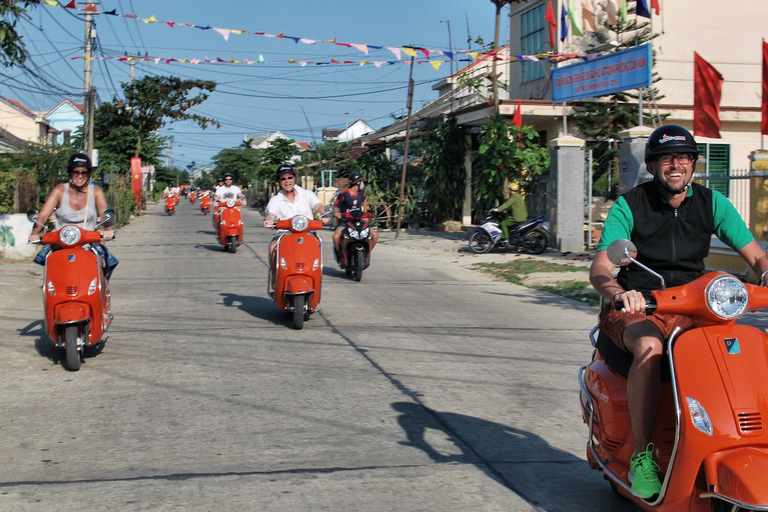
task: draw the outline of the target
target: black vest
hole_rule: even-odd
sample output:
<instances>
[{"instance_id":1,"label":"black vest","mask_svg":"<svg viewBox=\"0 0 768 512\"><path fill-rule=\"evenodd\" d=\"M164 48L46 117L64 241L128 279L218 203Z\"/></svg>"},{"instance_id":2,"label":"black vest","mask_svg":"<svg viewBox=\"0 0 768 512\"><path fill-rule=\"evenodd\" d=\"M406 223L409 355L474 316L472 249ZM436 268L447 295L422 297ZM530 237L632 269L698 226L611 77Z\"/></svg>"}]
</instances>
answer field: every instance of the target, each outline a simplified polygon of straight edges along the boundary
<instances>
[{"instance_id":1,"label":"black vest","mask_svg":"<svg viewBox=\"0 0 768 512\"><path fill-rule=\"evenodd\" d=\"M686 284L701 275L705 269L704 258L708 255L714 230L713 195L709 188L692 183L693 195L687 196L677 209L669 205L665 194L654 180L639 185L623 195L633 215L633 227L630 238L638 248L637 260L663 276L667 287ZM617 278L620 285L627 290L635 289L647 294L651 290L660 288L660 280L632 263L631 265L621 268Z\"/></svg>"}]
</instances>

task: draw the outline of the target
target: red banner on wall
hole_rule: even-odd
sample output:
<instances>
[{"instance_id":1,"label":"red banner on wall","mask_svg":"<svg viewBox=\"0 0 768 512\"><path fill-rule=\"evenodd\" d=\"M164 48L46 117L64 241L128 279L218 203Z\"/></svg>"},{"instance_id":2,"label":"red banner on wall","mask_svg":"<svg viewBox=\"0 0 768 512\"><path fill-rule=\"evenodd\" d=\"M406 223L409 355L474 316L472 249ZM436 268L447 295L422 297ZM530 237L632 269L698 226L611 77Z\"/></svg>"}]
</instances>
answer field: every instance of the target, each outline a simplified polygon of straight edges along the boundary
<instances>
[{"instance_id":1,"label":"red banner on wall","mask_svg":"<svg viewBox=\"0 0 768 512\"><path fill-rule=\"evenodd\" d=\"M131 167L132 189L136 198L136 202L140 207L141 203L142 189L143 175L141 171L141 158L131 158Z\"/></svg>"}]
</instances>

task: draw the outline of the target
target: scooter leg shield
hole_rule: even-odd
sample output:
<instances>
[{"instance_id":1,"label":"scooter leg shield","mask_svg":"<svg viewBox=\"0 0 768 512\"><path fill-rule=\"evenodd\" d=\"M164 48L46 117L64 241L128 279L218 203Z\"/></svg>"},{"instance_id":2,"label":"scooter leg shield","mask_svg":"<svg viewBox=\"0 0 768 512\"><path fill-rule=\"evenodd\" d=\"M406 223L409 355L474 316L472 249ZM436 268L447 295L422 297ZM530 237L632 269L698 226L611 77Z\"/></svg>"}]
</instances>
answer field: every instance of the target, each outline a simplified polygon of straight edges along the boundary
<instances>
[{"instance_id":1,"label":"scooter leg shield","mask_svg":"<svg viewBox=\"0 0 768 512\"><path fill-rule=\"evenodd\" d=\"M766 482L768 475L768 449L753 447L740 447L728 451L712 453L706 457L704 462L708 488L711 495L724 497L748 510L754 508L749 505L768 507L768 486Z\"/></svg>"}]
</instances>

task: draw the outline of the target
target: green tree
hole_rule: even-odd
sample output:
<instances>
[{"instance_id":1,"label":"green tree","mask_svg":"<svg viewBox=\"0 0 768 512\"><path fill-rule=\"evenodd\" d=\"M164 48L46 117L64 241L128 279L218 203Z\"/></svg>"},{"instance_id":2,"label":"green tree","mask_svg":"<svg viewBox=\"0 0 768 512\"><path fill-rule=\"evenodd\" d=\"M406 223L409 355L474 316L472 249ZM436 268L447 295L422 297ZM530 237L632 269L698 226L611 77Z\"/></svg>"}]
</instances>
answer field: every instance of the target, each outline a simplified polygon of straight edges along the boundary
<instances>
[{"instance_id":1,"label":"green tree","mask_svg":"<svg viewBox=\"0 0 768 512\"><path fill-rule=\"evenodd\" d=\"M503 118L497 117L483 127L479 136L479 149L471 156L473 163L473 195L475 200L473 206L473 216L477 221L491 208L496 207L502 202L505 182L512 179L517 179L528 193L533 192L539 176L549 170L549 155L546 149L537 144L538 134L531 125L525 125L521 128L507 124Z\"/></svg>"},{"instance_id":2,"label":"green tree","mask_svg":"<svg viewBox=\"0 0 768 512\"><path fill-rule=\"evenodd\" d=\"M183 80L178 77L146 76L131 83L123 83L125 103L115 103L120 115L126 116L131 126L137 130L135 157L140 157L142 143L151 134L169 122L184 121L192 121L204 129L209 126L220 127L217 121L200 115L188 112L189 109L202 103L209 97L206 91L213 92L217 85L214 81L194 80ZM195 90L202 91L193 96Z\"/></svg>"},{"instance_id":3,"label":"green tree","mask_svg":"<svg viewBox=\"0 0 768 512\"><path fill-rule=\"evenodd\" d=\"M220 176L226 172L232 172L234 179L234 183L241 185L248 184L262 177L260 171L264 168L261 153L265 150L257 150L246 143L234 148L224 149L211 158L217 172Z\"/></svg>"},{"instance_id":4,"label":"green tree","mask_svg":"<svg viewBox=\"0 0 768 512\"><path fill-rule=\"evenodd\" d=\"M41 0L4 0L0 2L0 62L3 66L8 67L24 63L27 58L23 38L16 30L16 26L19 19L23 17L29 18L26 9L31 6L35 6L39 4Z\"/></svg>"},{"instance_id":5,"label":"green tree","mask_svg":"<svg viewBox=\"0 0 768 512\"><path fill-rule=\"evenodd\" d=\"M277 138L271 141L270 140L268 147L263 150L264 162L274 170L279 165L288 161L298 153L298 149L293 139Z\"/></svg>"},{"instance_id":6,"label":"green tree","mask_svg":"<svg viewBox=\"0 0 768 512\"><path fill-rule=\"evenodd\" d=\"M465 192L466 176L464 161L467 149L462 132L455 119L453 118L441 123L422 137L422 142L424 182L424 200L426 204L426 212L427 219L433 222L442 222L448 220L461 220Z\"/></svg>"}]
</instances>

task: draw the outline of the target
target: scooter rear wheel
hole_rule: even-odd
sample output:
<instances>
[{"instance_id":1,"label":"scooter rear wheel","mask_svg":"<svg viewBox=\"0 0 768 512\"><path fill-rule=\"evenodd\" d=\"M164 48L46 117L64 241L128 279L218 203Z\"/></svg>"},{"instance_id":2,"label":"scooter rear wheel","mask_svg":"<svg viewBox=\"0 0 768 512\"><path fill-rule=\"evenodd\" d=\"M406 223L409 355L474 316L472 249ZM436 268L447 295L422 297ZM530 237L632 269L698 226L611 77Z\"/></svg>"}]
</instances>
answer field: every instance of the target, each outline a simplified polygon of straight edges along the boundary
<instances>
[{"instance_id":1,"label":"scooter rear wheel","mask_svg":"<svg viewBox=\"0 0 768 512\"><path fill-rule=\"evenodd\" d=\"M469 247L472 252L479 254L481 254L489 252L493 245L490 236L484 231L475 231L471 236L469 240Z\"/></svg>"},{"instance_id":2,"label":"scooter rear wheel","mask_svg":"<svg viewBox=\"0 0 768 512\"><path fill-rule=\"evenodd\" d=\"M79 327L75 325L66 326L64 333L64 338L66 357L67 366L70 371L78 371L80 367L80 354L78 350Z\"/></svg>"},{"instance_id":3,"label":"scooter rear wheel","mask_svg":"<svg viewBox=\"0 0 768 512\"><path fill-rule=\"evenodd\" d=\"M293 320L294 326L297 330L301 330L303 327L305 311L305 297L302 295L298 295L294 297L294 303Z\"/></svg>"},{"instance_id":4,"label":"scooter rear wheel","mask_svg":"<svg viewBox=\"0 0 768 512\"><path fill-rule=\"evenodd\" d=\"M361 250L356 252L356 258L355 281L359 282L362 279L363 271L365 267L365 256L364 251Z\"/></svg>"},{"instance_id":5,"label":"scooter rear wheel","mask_svg":"<svg viewBox=\"0 0 768 512\"><path fill-rule=\"evenodd\" d=\"M523 244L526 251L532 254L541 254L547 249L547 237L545 232L538 228L534 228L523 236Z\"/></svg>"}]
</instances>

